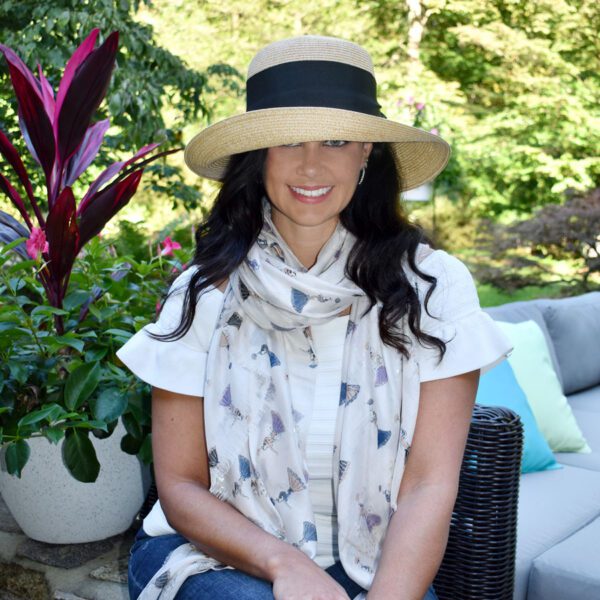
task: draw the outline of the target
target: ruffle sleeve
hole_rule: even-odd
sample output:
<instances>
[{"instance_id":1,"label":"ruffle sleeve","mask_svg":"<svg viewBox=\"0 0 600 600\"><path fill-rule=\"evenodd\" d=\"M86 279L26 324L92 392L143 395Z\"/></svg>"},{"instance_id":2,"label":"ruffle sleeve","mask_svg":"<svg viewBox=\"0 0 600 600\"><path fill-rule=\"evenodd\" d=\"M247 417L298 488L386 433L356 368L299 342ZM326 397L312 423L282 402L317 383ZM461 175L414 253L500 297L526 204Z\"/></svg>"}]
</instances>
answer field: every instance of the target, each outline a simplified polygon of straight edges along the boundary
<instances>
[{"instance_id":1,"label":"ruffle sleeve","mask_svg":"<svg viewBox=\"0 0 600 600\"><path fill-rule=\"evenodd\" d=\"M163 341L153 338L149 334L165 334L173 332L181 320L185 291L195 269L188 269L175 280L157 321L147 325L139 331L117 352L117 356L136 376L153 386L177 393L196 396L202 396L204 392L204 384L208 349L219 313L223 295L218 289L212 288L203 293L198 300L194 319L191 327L182 338L171 341Z\"/></svg>"},{"instance_id":2,"label":"ruffle sleeve","mask_svg":"<svg viewBox=\"0 0 600 600\"><path fill-rule=\"evenodd\" d=\"M484 372L492 368L506 357L512 349L511 342L495 323L488 314L481 310L477 293L473 279L467 268L461 261L441 250L433 252L420 263L419 268L424 272L437 278L437 283L425 309L424 300L430 284L418 278L417 288L422 304L420 327L426 333L440 339L446 343L446 353L440 361L439 349L425 346L415 340L413 352L418 365L421 382L450 377L478 369Z\"/></svg>"}]
</instances>

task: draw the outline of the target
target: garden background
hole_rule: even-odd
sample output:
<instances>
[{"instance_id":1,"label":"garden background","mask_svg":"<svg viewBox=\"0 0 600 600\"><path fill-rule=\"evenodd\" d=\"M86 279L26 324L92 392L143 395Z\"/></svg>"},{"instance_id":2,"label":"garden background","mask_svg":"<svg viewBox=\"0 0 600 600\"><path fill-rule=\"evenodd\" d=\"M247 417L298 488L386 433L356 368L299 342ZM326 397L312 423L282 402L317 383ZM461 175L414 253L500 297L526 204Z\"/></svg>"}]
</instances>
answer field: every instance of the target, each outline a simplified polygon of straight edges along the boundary
<instances>
[{"instance_id":1,"label":"garden background","mask_svg":"<svg viewBox=\"0 0 600 600\"><path fill-rule=\"evenodd\" d=\"M383 111L388 117L436 131L453 145L452 161L436 183L434 201L407 204L412 216L426 228L438 245L455 253L468 263L476 277L483 305L535 296L568 294L600 286L600 196L592 191L600 185L600 5L593 0L470 0L392 1L322 0L305 4L286 0L228 1L57 1L6 0L1 3L0 41L15 50L32 70L39 63L55 88L67 58L94 26L100 28L102 40L114 29L121 33L116 69L99 116L110 116L111 126L99 157L75 187L88 185L103 167L151 141L162 141L161 150L179 147L203 126L244 109L244 78L246 65L258 48L275 39L311 33L340 36L363 44L373 55ZM107 226L102 237L117 255L130 255L141 261L157 256L159 243L168 236L182 245L179 260L184 263L192 251L194 226L210 204L216 187L193 177L183 166L182 152L147 167L140 192ZM17 130L16 106L4 61L0 66L0 124L18 149L25 150ZM18 217L6 199L1 199L0 208Z\"/></svg>"}]
</instances>

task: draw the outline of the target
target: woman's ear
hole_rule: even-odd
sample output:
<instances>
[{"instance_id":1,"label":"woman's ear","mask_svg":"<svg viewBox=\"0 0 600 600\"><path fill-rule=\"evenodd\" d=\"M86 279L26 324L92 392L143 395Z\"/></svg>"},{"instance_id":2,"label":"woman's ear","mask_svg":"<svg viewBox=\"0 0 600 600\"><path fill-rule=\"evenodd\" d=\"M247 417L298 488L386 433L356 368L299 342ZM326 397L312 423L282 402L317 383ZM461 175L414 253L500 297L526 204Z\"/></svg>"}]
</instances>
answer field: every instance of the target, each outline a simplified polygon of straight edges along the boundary
<instances>
[{"instance_id":1,"label":"woman's ear","mask_svg":"<svg viewBox=\"0 0 600 600\"><path fill-rule=\"evenodd\" d=\"M363 145L363 158L365 162L366 163L369 157L373 147L373 143L368 142L364 142Z\"/></svg>"}]
</instances>

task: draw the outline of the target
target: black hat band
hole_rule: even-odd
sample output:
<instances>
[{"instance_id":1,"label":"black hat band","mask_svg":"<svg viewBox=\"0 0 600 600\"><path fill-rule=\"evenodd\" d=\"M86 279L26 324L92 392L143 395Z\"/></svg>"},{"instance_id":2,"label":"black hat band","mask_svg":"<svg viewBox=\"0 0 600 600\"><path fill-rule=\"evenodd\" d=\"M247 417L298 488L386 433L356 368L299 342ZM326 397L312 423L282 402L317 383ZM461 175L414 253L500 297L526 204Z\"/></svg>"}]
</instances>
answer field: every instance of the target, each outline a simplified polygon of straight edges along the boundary
<instances>
[{"instance_id":1,"label":"black hat band","mask_svg":"<svg viewBox=\"0 0 600 600\"><path fill-rule=\"evenodd\" d=\"M343 109L375 116L382 116L376 98L376 81L372 74L361 68L339 62L310 60L283 63L263 70L249 78L247 82L247 111L275 108L309 106Z\"/></svg>"}]
</instances>

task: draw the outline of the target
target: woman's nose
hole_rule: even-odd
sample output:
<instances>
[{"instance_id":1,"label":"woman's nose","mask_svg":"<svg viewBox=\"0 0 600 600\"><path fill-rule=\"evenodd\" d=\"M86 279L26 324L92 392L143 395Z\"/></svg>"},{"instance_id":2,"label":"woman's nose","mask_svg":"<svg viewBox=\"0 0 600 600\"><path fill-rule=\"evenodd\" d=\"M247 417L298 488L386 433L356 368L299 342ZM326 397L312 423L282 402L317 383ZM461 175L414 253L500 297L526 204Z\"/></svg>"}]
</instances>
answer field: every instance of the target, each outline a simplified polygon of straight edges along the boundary
<instances>
[{"instance_id":1,"label":"woman's nose","mask_svg":"<svg viewBox=\"0 0 600 600\"><path fill-rule=\"evenodd\" d=\"M300 160L298 167L298 174L312 178L318 175L321 168L321 158L320 154L321 144L318 142L307 142L302 144Z\"/></svg>"}]
</instances>

